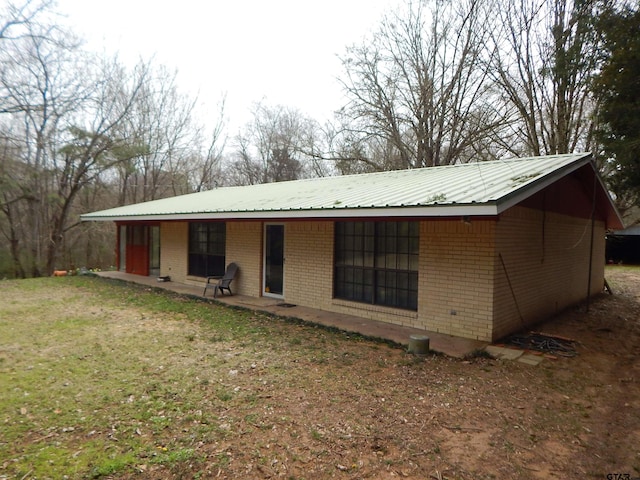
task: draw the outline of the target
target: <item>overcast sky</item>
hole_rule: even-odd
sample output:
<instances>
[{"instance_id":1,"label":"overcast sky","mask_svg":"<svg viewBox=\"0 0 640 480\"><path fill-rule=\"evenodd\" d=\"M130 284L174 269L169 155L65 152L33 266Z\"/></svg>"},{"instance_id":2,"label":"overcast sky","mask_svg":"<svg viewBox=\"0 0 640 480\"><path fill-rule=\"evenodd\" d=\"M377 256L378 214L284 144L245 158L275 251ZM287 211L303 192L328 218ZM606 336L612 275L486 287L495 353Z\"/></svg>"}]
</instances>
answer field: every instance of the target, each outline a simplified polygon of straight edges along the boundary
<instances>
[{"instance_id":1,"label":"overcast sky","mask_svg":"<svg viewBox=\"0 0 640 480\"><path fill-rule=\"evenodd\" d=\"M249 108L253 102L263 100L270 105L280 104L296 108L318 120L330 117L332 111L341 106L341 90L335 79L342 71L337 56L344 54L347 45L358 42L378 26L381 16L401 0L232 0L58 0L60 9L68 18L77 33L88 40L90 47L110 53L119 52L123 61L134 62L139 57L155 59L155 63L178 69L181 87L191 92L199 92L199 98L214 112L215 105L225 92L227 96L227 113L232 125L238 127L249 119Z\"/></svg>"}]
</instances>

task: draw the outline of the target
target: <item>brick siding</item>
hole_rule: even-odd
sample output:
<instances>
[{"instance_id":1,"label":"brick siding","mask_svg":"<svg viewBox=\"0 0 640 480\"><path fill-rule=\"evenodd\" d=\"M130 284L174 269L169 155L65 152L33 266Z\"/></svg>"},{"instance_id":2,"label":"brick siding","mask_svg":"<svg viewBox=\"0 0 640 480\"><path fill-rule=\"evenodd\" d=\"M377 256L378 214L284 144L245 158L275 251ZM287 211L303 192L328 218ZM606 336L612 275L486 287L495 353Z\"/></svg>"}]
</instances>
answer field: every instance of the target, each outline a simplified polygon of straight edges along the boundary
<instances>
[{"instance_id":1,"label":"brick siding","mask_svg":"<svg viewBox=\"0 0 640 480\"><path fill-rule=\"evenodd\" d=\"M261 296L262 272L262 245L263 223L256 220L256 222L226 222L226 251L225 255L227 264L233 262L237 263L239 267L238 273L232 284L234 293L257 297Z\"/></svg>"},{"instance_id":2,"label":"brick siding","mask_svg":"<svg viewBox=\"0 0 640 480\"><path fill-rule=\"evenodd\" d=\"M331 310L333 267L333 222L324 221L316 222L290 222L285 225L285 296L286 302L327 310Z\"/></svg>"},{"instance_id":3,"label":"brick siding","mask_svg":"<svg viewBox=\"0 0 640 480\"><path fill-rule=\"evenodd\" d=\"M497 225L497 231L494 317L495 321L493 339L499 338L518 329L549 317L585 299L587 294L589 273L589 254L591 246L591 220L577 218L550 212L521 207L514 207L501 215ZM591 294L597 294L603 290L605 235L603 222L596 222L594 231Z\"/></svg>"},{"instance_id":4,"label":"brick siding","mask_svg":"<svg viewBox=\"0 0 640 480\"><path fill-rule=\"evenodd\" d=\"M432 331L458 336L482 340L489 340L492 332L493 312L493 284L495 221L472 219L468 224L459 219L453 220L427 221L421 222L419 292L419 327Z\"/></svg>"},{"instance_id":5,"label":"brick siding","mask_svg":"<svg viewBox=\"0 0 640 480\"><path fill-rule=\"evenodd\" d=\"M226 229L226 249L225 256L226 264L236 262L240 267L238 274L233 283L233 291L240 294L260 297L262 245L262 222L227 222ZM161 227L161 275L168 275L175 281L191 285L204 286L204 277L188 276L188 222L162 222Z\"/></svg>"},{"instance_id":6,"label":"brick siding","mask_svg":"<svg viewBox=\"0 0 640 480\"><path fill-rule=\"evenodd\" d=\"M518 206L502 214L499 219L473 219L466 223L458 219L421 221L417 312L347 301L333 298L334 223L330 221L307 221L285 222L285 255L284 300L290 303L458 336L488 341L494 340L581 301L586 295L588 275L588 254L591 240L590 221ZM237 262L240 268L233 292L257 297L262 295L263 221L226 222L226 263ZM161 275L170 275L174 281L202 285L204 279L187 276L188 222L163 222L161 226ZM602 291L604 272L604 225L596 221L591 294Z\"/></svg>"},{"instance_id":7,"label":"brick siding","mask_svg":"<svg viewBox=\"0 0 640 480\"><path fill-rule=\"evenodd\" d=\"M188 222L162 222L160 226L160 267L162 276L170 276L173 282L187 283L188 245Z\"/></svg>"}]
</instances>

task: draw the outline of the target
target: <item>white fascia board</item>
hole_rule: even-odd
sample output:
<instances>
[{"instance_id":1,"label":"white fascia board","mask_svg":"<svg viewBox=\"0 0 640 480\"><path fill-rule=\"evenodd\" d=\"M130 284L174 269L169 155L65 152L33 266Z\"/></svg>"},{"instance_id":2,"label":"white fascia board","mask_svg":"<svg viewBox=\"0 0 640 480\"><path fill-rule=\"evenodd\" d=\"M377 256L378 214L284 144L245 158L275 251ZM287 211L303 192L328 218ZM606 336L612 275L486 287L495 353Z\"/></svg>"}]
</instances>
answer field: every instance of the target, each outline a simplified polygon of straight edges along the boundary
<instances>
[{"instance_id":1,"label":"white fascia board","mask_svg":"<svg viewBox=\"0 0 640 480\"><path fill-rule=\"evenodd\" d=\"M370 208L342 209L294 210L269 211L230 212L186 213L147 215L81 217L81 221L184 221L207 220L289 220L340 218L369 218L386 217L405 218L426 217L487 216L496 216L498 213L496 204L492 204L410 207Z\"/></svg>"}]
</instances>

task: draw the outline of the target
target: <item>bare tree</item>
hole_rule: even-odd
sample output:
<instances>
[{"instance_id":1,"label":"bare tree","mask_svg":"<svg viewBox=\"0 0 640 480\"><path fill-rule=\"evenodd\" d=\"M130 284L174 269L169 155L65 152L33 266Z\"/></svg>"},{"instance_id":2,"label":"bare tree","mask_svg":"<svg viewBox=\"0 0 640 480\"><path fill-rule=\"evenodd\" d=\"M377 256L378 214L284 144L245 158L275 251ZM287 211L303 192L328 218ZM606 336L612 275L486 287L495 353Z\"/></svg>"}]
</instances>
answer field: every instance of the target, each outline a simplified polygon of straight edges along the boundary
<instances>
[{"instance_id":1,"label":"bare tree","mask_svg":"<svg viewBox=\"0 0 640 480\"><path fill-rule=\"evenodd\" d=\"M206 127L198 117L198 99L182 92L178 86L178 71L169 71L164 65L156 68L151 68L146 82L142 87L132 109L118 128L119 135L131 139L130 148L136 148L128 161L121 162L118 167L119 181L119 194L118 203L122 205L198 191L221 182L218 178L220 160L225 141L224 134L224 99L218 107L217 116L207 119L214 122L212 127ZM204 133L210 128L210 133Z\"/></svg>"},{"instance_id":2,"label":"bare tree","mask_svg":"<svg viewBox=\"0 0 640 480\"><path fill-rule=\"evenodd\" d=\"M89 85L94 88L88 90L87 101L68 119L57 144L61 146L53 156L54 199L48 220L49 231L45 270L50 273L55 267L63 240L65 231L73 227L77 222L69 223L70 213L76 199L83 188L89 185L103 173L122 162L128 160L127 153L132 150L128 139L118 136L117 127L130 112L146 80L148 71L146 65L141 65L129 74L115 61L102 61L94 71L94 76L89 76Z\"/></svg>"},{"instance_id":3,"label":"bare tree","mask_svg":"<svg viewBox=\"0 0 640 480\"><path fill-rule=\"evenodd\" d=\"M171 72L164 65L157 68L150 67L146 81L142 86L131 109L118 127L119 135L131 139L131 144L138 150L131 155L129 160L119 165L120 183L119 204L133 203L155 199L184 192L187 185L185 171L187 167L184 163L189 156L193 145L200 134L199 129L194 123L193 113L197 100L181 93L178 88L176 71Z\"/></svg>"},{"instance_id":4,"label":"bare tree","mask_svg":"<svg viewBox=\"0 0 640 480\"><path fill-rule=\"evenodd\" d=\"M345 92L350 100L341 113L347 124L350 143L355 139L369 144L368 150L384 152L385 163L381 164L369 157L369 162L380 169L422 167L464 162L474 157L476 143L501 125L502 115L491 107L489 86L483 64L484 45L487 35L485 28L486 13L480 1L446 2L435 0L426 2L412 2L404 12L391 14L384 19L377 33L361 45L350 47L342 60L345 72L342 82Z\"/></svg>"},{"instance_id":5,"label":"bare tree","mask_svg":"<svg viewBox=\"0 0 640 480\"><path fill-rule=\"evenodd\" d=\"M0 62L3 68L0 72L0 98L3 114L4 139L12 156L1 159L11 163L22 176L12 178L13 191L4 194L6 203L11 196L15 202L3 209L7 219L14 222L9 229L20 227L23 242L28 244L31 275L40 275L41 262L45 254L48 224L45 220L49 212L52 181L51 173L54 169L55 140L61 127L61 119L72 111L85 95L84 87L72 76L66 74L66 68L75 62L72 53L77 47L76 41L69 35L54 26L33 21L28 21L20 25L22 33L11 38L5 37L0 55ZM4 169L5 177L12 175L11 170Z\"/></svg>"},{"instance_id":6,"label":"bare tree","mask_svg":"<svg viewBox=\"0 0 640 480\"><path fill-rule=\"evenodd\" d=\"M515 154L539 155L564 153L592 149L593 135L592 115L594 106L591 94L591 78L597 66L598 57L595 32L590 21L597 8L598 0L519 0L514 2L497 2L494 11L498 19L492 30L492 58L487 67L503 96L508 116L511 120L510 132L494 139L505 149Z\"/></svg>"},{"instance_id":7,"label":"bare tree","mask_svg":"<svg viewBox=\"0 0 640 480\"><path fill-rule=\"evenodd\" d=\"M26 1L20 8L10 4L0 17L0 217L0 259L17 276L38 276L57 268L68 268L79 258L86 262L93 260L105 250L96 246L103 243L83 242L81 232L94 239L101 237L96 228L80 227L76 216L84 211L189 192L215 185L224 142L222 117L209 138L194 114L197 100L181 93L178 88L176 73L143 61L133 68L124 67L117 59L87 53L73 34L57 25L52 2L44 1ZM80 256L79 244L86 250Z\"/></svg>"},{"instance_id":8,"label":"bare tree","mask_svg":"<svg viewBox=\"0 0 640 480\"><path fill-rule=\"evenodd\" d=\"M29 194L28 189L22 188L20 180L27 176L23 163L18 160L19 156L11 139L7 137L5 133L0 139L0 211L3 215L0 219L0 232L8 245L9 255L11 262L10 271L14 277L24 278L26 274L21 258L21 242L22 224L20 204L28 199Z\"/></svg>"},{"instance_id":9,"label":"bare tree","mask_svg":"<svg viewBox=\"0 0 640 480\"><path fill-rule=\"evenodd\" d=\"M223 153L226 144L225 123L225 107L226 99L224 96L218 104L217 115L209 135L200 135L199 139L206 138L206 142L205 148L201 148L199 153L195 153L189 164L188 174L190 183L196 192L215 188L223 183L222 163Z\"/></svg>"},{"instance_id":10,"label":"bare tree","mask_svg":"<svg viewBox=\"0 0 640 480\"><path fill-rule=\"evenodd\" d=\"M314 172L314 168L307 170L310 165L316 165L306 152L312 149L317 125L310 119L305 117L297 110L282 106L270 107L258 103L254 108L254 118L236 138L236 150L231 163L225 171L229 183L238 185L275 182L298 179Z\"/></svg>"},{"instance_id":11,"label":"bare tree","mask_svg":"<svg viewBox=\"0 0 640 480\"><path fill-rule=\"evenodd\" d=\"M27 0L20 4L12 2L7 2L4 6L0 6L0 33L0 40L5 39L15 40L31 34L26 27L34 22L45 13L50 11L54 4L54 0Z\"/></svg>"},{"instance_id":12,"label":"bare tree","mask_svg":"<svg viewBox=\"0 0 640 480\"><path fill-rule=\"evenodd\" d=\"M16 273L37 276L50 271L56 266L66 231L77 222L69 219L80 190L124 158L126 140L116 135L115 128L129 112L147 75L144 67L130 74L114 60L101 59L85 54L72 34L46 22L28 21L21 25L23 31L20 35L4 38L0 58L3 67L0 73L0 96L3 114L0 120L4 154L1 158L0 181L11 188L3 189L3 222L0 226L9 240Z\"/></svg>"},{"instance_id":13,"label":"bare tree","mask_svg":"<svg viewBox=\"0 0 640 480\"><path fill-rule=\"evenodd\" d=\"M14 277L25 277L26 273L21 258L21 225L23 221L22 214L19 207L21 203L29 200L32 196L28 188L21 184L21 180L29 176L24 165L20 160L21 154L9 131L10 126L0 116L0 214L0 233L7 243L11 262L10 270ZM13 42L29 34L29 26L40 16L49 9L51 1L35 2L28 0L20 5L10 2L0 6L0 51L11 47ZM12 111L16 107L10 98L11 94L4 89L0 89L0 114ZM0 74L4 80L7 76L7 71L11 66L11 55L0 55Z\"/></svg>"}]
</instances>

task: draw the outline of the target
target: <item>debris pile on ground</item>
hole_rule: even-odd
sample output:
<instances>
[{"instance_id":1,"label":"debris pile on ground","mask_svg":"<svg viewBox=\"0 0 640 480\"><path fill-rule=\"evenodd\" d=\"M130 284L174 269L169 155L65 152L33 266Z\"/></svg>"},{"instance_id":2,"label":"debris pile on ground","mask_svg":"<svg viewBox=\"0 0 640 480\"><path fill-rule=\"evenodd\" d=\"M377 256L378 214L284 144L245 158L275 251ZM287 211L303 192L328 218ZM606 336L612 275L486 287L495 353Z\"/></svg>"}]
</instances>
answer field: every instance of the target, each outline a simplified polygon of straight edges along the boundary
<instances>
[{"instance_id":1,"label":"debris pile on ground","mask_svg":"<svg viewBox=\"0 0 640 480\"><path fill-rule=\"evenodd\" d=\"M504 343L507 345L529 350L537 351L545 353L570 357L577 355L575 347L575 341L567 338L559 337L536 332L530 332L523 334L515 334L507 338Z\"/></svg>"}]
</instances>

